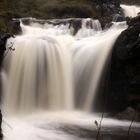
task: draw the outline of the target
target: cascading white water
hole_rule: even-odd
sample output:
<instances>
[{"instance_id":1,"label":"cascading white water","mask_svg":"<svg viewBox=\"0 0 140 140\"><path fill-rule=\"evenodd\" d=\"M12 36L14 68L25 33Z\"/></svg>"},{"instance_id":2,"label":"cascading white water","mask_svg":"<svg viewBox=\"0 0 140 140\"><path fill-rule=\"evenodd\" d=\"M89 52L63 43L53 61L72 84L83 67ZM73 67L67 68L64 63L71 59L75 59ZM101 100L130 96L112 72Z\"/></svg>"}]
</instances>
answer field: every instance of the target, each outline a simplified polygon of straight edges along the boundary
<instances>
[{"instance_id":1,"label":"cascading white water","mask_svg":"<svg viewBox=\"0 0 140 140\"><path fill-rule=\"evenodd\" d=\"M30 26L35 28L26 27L28 26L23 26L22 22L21 24L22 28L22 33L24 34L31 33L29 34L34 33L32 34L38 33L36 34L41 33L41 34L44 33L50 35L73 35L74 30L73 27L70 26L70 23L65 24L65 25L63 24L53 25L49 23L40 24L36 22L31 21L33 20L31 17ZM99 20L94 20L90 18L86 18L88 19L81 19L81 27L77 33L76 33L75 37L78 38L82 38L92 36L96 34L98 32L102 30L101 24L100 24ZM45 29L47 30L44 30Z\"/></svg>"},{"instance_id":2,"label":"cascading white water","mask_svg":"<svg viewBox=\"0 0 140 140\"><path fill-rule=\"evenodd\" d=\"M72 108L73 102L72 104L73 99L72 94L73 96L72 89L71 72L70 55L64 46L58 42L55 38L51 38L44 36L31 36L25 36L20 36L15 38L13 47L15 48L15 52L11 53L11 54L6 62L10 61L9 67L6 69L8 70L7 75L8 82L7 83L7 92L4 96L5 107L6 105L10 111L15 111L19 110L23 111L30 110L37 108L43 109L45 108L52 109L64 109L62 108L68 109Z\"/></svg>"},{"instance_id":3,"label":"cascading white water","mask_svg":"<svg viewBox=\"0 0 140 140\"><path fill-rule=\"evenodd\" d=\"M86 110L92 110L94 98L97 92L102 74L104 70L105 65L107 62L111 52L113 44L120 33L124 28L125 26L122 28L118 28L118 26L114 25L107 31L98 34L93 37L86 38L82 40L77 41L76 44L76 49L78 49L79 50L74 53L73 62L74 60L74 69L75 85L76 93L75 93L77 98L76 101L78 107L83 109ZM78 103L77 101L78 99Z\"/></svg>"},{"instance_id":4,"label":"cascading white water","mask_svg":"<svg viewBox=\"0 0 140 140\"><path fill-rule=\"evenodd\" d=\"M133 17L137 16L137 15L140 11L140 6L128 5L121 5L122 8L124 12L126 18L127 17Z\"/></svg>"},{"instance_id":5,"label":"cascading white water","mask_svg":"<svg viewBox=\"0 0 140 140\"><path fill-rule=\"evenodd\" d=\"M97 131L92 121L96 120L99 122L99 117L83 113L82 111L87 111L91 110L95 95L97 91L105 64L109 56L114 43L120 32L127 27L125 22L119 23L114 23L110 29L101 32L101 30L99 22L95 21L96 28L89 28L85 22L90 20L85 19L83 22L82 31L79 30L75 36L72 36L72 29L67 28L69 25L59 25L59 27L51 26L45 28L40 26L36 27L32 26L26 26L21 23L23 34L12 39L8 39L7 46L11 46L11 41L16 51L9 52L4 61L2 75L4 84L3 97L3 126L4 140L40 140L44 139L51 140L90 140L90 138L76 135L82 132L85 127L88 136L88 131ZM121 126L122 122L109 120L105 120L103 124L105 126L114 124L119 128L123 126L128 127L129 123L125 123ZM78 108L81 112L75 112ZM139 125L135 123L135 127L139 127ZM73 132L73 128L75 132L71 134L71 129ZM21 112L23 116L18 116ZM70 128L70 132L66 133ZM87 36L85 36L85 31Z\"/></svg>"},{"instance_id":6,"label":"cascading white water","mask_svg":"<svg viewBox=\"0 0 140 140\"><path fill-rule=\"evenodd\" d=\"M4 61L3 70L1 74L3 81L3 128L4 140L49 140L89 140L94 139L95 135L90 137L91 134L96 134L96 128L94 125L94 120L99 122L101 118L82 112L75 112L76 109L85 110L91 110L94 99L100 80L106 61L107 61L113 45L119 33L127 27L125 22L117 23L113 23L113 26L107 30L101 32L101 26L97 20L83 19L81 28L74 37L73 35L73 28L69 28L69 24L64 25L62 24L55 26L47 23L43 25L38 23L32 23L28 26L21 24L22 34L13 39L8 39L7 46L11 46L11 41L16 51L9 52ZM113 134L114 128L118 128L117 133L125 134L131 122L125 122L104 118L103 125L103 131L105 134L109 132L109 136L104 135L104 139L111 139L110 134ZM136 128L140 128L140 124L132 124ZM17 115L22 112L22 117ZM9 113L12 114L10 117ZM26 112L30 113L26 114ZM137 129L139 133L139 129Z\"/></svg>"},{"instance_id":7,"label":"cascading white water","mask_svg":"<svg viewBox=\"0 0 140 140\"><path fill-rule=\"evenodd\" d=\"M88 111L92 109L92 105L100 80L103 70L109 54L114 43L116 39L120 32L126 28L126 26L120 27L116 23L107 31L101 31L101 27L96 19L94 24L92 19L84 19L82 22L82 27L80 31L74 36L70 36L70 29L63 28L54 27L45 28L26 26L21 23L23 35L18 36L15 38L8 41L7 46L12 42L15 49L15 51L7 55L4 62L4 71L7 78L7 85L6 90L4 94L3 105L5 112L15 113L21 112L23 113L38 110L56 111L59 110L74 110L79 109ZM93 28L89 28L87 22L91 21ZM97 33L93 36L92 32L95 32L95 28ZM67 34L63 35L63 29L64 29ZM87 37L85 37L85 32L87 32Z\"/></svg>"},{"instance_id":8,"label":"cascading white water","mask_svg":"<svg viewBox=\"0 0 140 140\"><path fill-rule=\"evenodd\" d=\"M98 20L92 20L89 18L85 19L82 21L82 27L81 28L76 35L76 38L82 38L92 36L96 34L98 32L102 30L101 25Z\"/></svg>"}]
</instances>

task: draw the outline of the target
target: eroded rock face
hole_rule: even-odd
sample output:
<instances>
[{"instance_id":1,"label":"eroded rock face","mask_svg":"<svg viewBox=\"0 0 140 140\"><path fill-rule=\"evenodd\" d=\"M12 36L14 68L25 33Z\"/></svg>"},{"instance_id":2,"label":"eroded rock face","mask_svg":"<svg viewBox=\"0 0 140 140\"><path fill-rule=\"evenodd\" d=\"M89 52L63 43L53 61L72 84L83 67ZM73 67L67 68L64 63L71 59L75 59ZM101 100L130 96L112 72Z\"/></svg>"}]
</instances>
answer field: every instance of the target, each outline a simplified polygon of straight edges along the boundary
<instances>
[{"instance_id":1,"label":"eroded rock face","mask_svg":"<svg viewBox=\"0 0 140 140\"><path fill-rule=\"evenodd\" d=\"M118 21L122 21L124 20L124 16L122 8L120 6L120 0L94 0L91 2L95 3L95 8L93 5L93 10L94 8L97 14L98 12L99 17L98 15L98 19L99 19L101 23L103 28L107 25L105 24L108 24L113 21L117 22Z\"/></svg>"},{"instance_id":2,"label":"eroded rock face","mask_svg":"<svg viewBox=\"0 0 140 140\"><path fill-rule=\"evenodd\" d=\"M136 108L137 108L138 105L140 101L140 16L136 17L127 21L129 28L122 32L120 36L118 38L114 47L113 53L112 56L110 73L109 88L109 96L108 109L114 111L119 111L123 110L129 106Z\"/></svg>"},{"instance_id":3,"label":"eroded rock face","mask_svg":"<svg viewBox=\"0 0 140 140\"><path fill-rule=\"evenodd\" d=\"M121 14L122 12L122 11L120 7L120 1L118 0L98 0L96 1L98 8L99 6L102 15L105 16L109 16L114 14L118 14L116 13Z\"/></svg>"},{"instance_id":4,"label":"eroded rock face","mask_svg":"<svg viewBox=\"0 0 140 140\"><path fill-rule=\"evenodd\" d=\"M3 32L4 31L0 31L0 68L1 66L1 65L3 57L4 52L6 49L6 42L9 37L11 37L11 34Z\"/></svg>"}]
</instances>

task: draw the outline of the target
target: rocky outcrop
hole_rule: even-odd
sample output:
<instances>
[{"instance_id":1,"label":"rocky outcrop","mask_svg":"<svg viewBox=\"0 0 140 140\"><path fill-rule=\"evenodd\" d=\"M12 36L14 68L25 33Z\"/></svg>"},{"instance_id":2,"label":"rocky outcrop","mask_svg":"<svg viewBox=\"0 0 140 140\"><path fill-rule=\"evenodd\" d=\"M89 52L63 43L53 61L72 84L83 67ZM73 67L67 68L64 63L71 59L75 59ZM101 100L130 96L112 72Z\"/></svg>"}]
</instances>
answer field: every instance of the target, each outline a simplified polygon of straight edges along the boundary
<instances>
[{"instance_id":1,"label":"rocky outcrop","mask_svg":"<svg viewBox=\"0 0 140 140\"><path fill-rule=\"evenodd\" d=\"M0 66L1 68L1 64L3 59L4 52L6 49L6 42L8 38L12 36L11 34L1 31L0 32Z\"/></svg>"},{"instance_id":2,"label":"rocky outcrop","mask_svg":"<svg viewBox=\"0 0 140 140\"><path fill-rule=\"evenodd\" d=\"M105 25L108 24L113 21L120 21L124 20L124 16L122 8L120 6L120 0L90 0L88 1L92 1L93 7L93 8L97 14L98 15L97 17L100 21L103 28L107 26Z\"/></svg>"},{"instance_id":3,"label":"rocky outcrop","mask_svg":"<svg viewBox=\"0 0 140 140\"><path fill-rule=\"evenodd\" d=\"M123 14L123 12L120 6L120 1L118 0L97 0L96 3L96 9L98 10L98 14L99 12L101 16L106 17L112 17L112 18L117 15L118 15L122 16Z\"/></svg>"},{"instance_id":4,"label":"rocky outcrop","mask_svg":"<svg viewBox=\"0 0 140 140\"><path fill-rule=\"evenodd\" d=\"M114 111L119 111L123 110L129 106L134 108L138 108L137 107L140 102L140 16L138 16L132 19L128 19L127 21L129 28L124 31L121 34L118 38L114 47L114 49L112 54L111 67L110 72L109 89L108 93L109 91L108 109Z\"/></svg>"}]
</instances>

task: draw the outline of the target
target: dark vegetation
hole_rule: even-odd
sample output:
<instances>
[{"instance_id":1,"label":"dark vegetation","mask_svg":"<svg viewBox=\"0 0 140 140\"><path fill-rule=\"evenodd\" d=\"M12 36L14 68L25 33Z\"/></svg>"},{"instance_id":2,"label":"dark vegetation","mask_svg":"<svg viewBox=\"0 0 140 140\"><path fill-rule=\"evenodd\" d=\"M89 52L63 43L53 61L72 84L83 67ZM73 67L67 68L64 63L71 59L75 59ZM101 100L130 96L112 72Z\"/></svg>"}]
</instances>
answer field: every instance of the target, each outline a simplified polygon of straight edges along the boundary
<instances>
[{"instance_id":1,"label":"dark vegetation","mask_svg":"<svg viewBox=\"0 0 140 140\"><path fill-rule=\"evenodd\" d=\"M11 28L9 29L9 27L12 18L31 17L47 19L51 18L78 17L91 17L96 16L96 14L92 8L91 4L85 0L73 0L69 1L65 0L26 0L0 0L0 28L7 30L7 28L10 30L12 30Z\"/></svg>"},{"instance_id":2,"label":"dark vegetation","mask_svg":"<svg viewBox=\"0 0 140 140\"><path fill-rule=\"evenodd\" d=\"M103 24L103 26L105 26L104 24L110 22L116 14L122 15L122 11L120 7L120 0L0 0L0 29L11 32L15 33L17 32L16 28L18 27L16 26L11 26L12 22L11 23L12 18L31 17L39 18L43 19L62 18L76 17L81 18L91 17L92 18L98 18ZM123 3L130 4L136 3L140 4L140 0L121 0Z\"/></svg>"},{"instance_id":3,"label":"dark vegetation","mask_svg":"<svg viewBox=\"0 0 140 140\"><path fill-rule=\"evenodd\" d=\"M82 18L90 17L92 18L99 19L103 22L101 23L107 22L112 20L113 16L117 13L121 13L122 15L121 9L119 4L119 0L71 0L0 0L0 30L1 28L4 30L8 30L11 32L16 32L15 27L11 26L11 22L12 18L31 17L39 18L43 19L62 18L72 18L70 17L77 18L75 17Z\"/></svg>"}]
</instances>

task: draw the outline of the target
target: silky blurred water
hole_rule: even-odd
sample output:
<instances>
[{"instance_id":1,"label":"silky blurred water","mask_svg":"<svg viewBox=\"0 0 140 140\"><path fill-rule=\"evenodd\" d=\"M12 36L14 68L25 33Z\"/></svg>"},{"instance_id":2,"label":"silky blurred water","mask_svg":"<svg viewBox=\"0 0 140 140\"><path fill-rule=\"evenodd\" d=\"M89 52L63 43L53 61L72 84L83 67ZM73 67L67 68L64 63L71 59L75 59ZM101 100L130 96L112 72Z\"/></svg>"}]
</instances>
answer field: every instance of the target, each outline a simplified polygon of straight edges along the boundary
<instances>
[{"instance_id":1,"label":"silky blurred water","mask_svg":"<svg viewBox=\"0 0 140 140\"><path fill-rule=\"evenodd\" d=\"M28 26L21 22L22 34L13 38L8 40L7 47L12 43L15 51L9 53L5 58L2 72L3 86L3 101L2 105L3 117L3 127L4 140L84 140L92 140L96 138L97 130L97 126L95 126L95 120L99 123L101 118L101 114L92 113L93 104L100 82L101 77L105 66L111 53L112 48L115 41L119 35L127 26L125 22L114 23L109 29L102 31L101 26L98 20L94 20L87 18L89 19L83 19L81 29L73 36L73 30L68 24L64 25L55 26L47 24L43 25L33 23ZM131 122L104 118L102 123L101 136L106 140L111 140L118 135L123 137L127 136L128 128ZM136 140L139 136L140 124L134 122L132 131L136 136Z\"/></svg>"}]
</instances>

